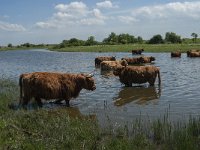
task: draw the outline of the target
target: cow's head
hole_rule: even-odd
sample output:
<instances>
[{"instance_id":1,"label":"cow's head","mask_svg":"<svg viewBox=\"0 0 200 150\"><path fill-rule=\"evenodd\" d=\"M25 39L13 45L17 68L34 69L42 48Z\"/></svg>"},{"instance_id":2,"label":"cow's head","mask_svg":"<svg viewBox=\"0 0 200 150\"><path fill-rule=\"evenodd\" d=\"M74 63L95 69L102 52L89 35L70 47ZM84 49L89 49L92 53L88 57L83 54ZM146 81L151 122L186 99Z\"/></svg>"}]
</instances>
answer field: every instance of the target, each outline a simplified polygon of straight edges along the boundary
<instances>
[{"instance_id":1,"label":"cow's head","mask_svg":"<svg viewBox=\"0 0 200 150\"><path fill-rule=\"evenodd\" d=\"M92 91L96 89L95 82L93 78L91 77L94 76L90 74L88 75L84 75L85 79L84 80L83 88L87 90L92 90Z\"/></svg>"},{"instance_id":2,"label":"cow's head","mask_svg":"<svg viewBox=\"0 0 200 150\"><path fill-rule=\"evenodd\" d=\"M128 64L128 62L124 59L121 60L121 65L123 66L127 66Z\"/></svg>"},{"instance_id":3,"label":"cow's head","mask_svg":"<svg viewBox=\"0 0 200 150\"><path fill-rule=\"evenodd\" d=\"M126 67L124 66L119 66L121 67L117 67L113 72L113 73L115 76L119 76L124 68Z\"/></svg>"},{"instance_id":4,"label":"cow's head","mask_svg":"<svg viewBox=\"0 0 200 150\"><path fill-rule=\"evenodd\" d=\"M155 57L151 56L150 59L151 61L155 61Z\"/></svg>"},{"instance_id":5,"label":"cow's head","mask_svg":"<svg viewBox=\"0 0 200 150\"><path fill-rule=\"evenodd\" d=\"M115 61L116 60L116 56L112 56L111 59L111 61Z\"/></svg>"}]
</instances>

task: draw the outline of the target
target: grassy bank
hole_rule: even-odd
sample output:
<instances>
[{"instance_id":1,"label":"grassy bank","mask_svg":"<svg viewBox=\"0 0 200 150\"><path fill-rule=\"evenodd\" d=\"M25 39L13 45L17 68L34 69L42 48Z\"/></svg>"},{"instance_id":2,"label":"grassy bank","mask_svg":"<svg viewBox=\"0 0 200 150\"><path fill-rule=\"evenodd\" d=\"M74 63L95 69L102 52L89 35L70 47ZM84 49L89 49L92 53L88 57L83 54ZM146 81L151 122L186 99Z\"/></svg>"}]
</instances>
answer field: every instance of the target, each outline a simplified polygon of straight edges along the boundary
<instances>
[{"instance_id":1,"label":"grassy bank","mask_svg":"<svg viewBox=\"0 0 200 150\"><path fill-rule=\"evenodd\" d=\"M50 46L32 46L28 47L24 46L19 46L5 47L0 47L0 51L16 50L25 50L38 49L50 49L54 46L48 45Z\"/></svg>"},{"instance_id":2,"label":"grassy bank","mask_svg":"<svg viewBox=\"0 0 200 150\"><path fill-rule=\"evenodd\" d=\"M131 50L135 49L139 49L143 48L145 51L146 52L170 52L174 51L179 50L182 52L186 52L187 50L196 49L200 49L200 45L194 44L132 44L128 45L104 45L86 46L85 46L67 47L59 49L50 48L50 50L64 52L131 52Z\"/></svg>"},{"instance_id":3,"label":"grassy bank","mask_svg":"<svg viewBox=\"0 0 200 150\"><path fill-rule=\"evenodd\" d=\"M131 52L131 50L135 49L139 49L143 48L145 51L146 52L170 52L174 51L179 50L182 52L185 52L192 49L200 49L200 44L126 44L124 45L103 45L85 46L79 46L60 48L55 48L55 45L41 46L22 47L24 46L16 47L2 47L1 46L0 51L13 50L22 50L39 49L48 49L53 51L66 52Z\"/></svg>"},{"instance_id":4,"label":"grassy bank","mask_svg":"<svg viewBox=\"0 0 200 150\"><path fill-rule=\"evenodd\" d=\"M48 109L25 110L21 109L17 110L13 109L12 104L17 103L19 98L19 89L17 83L7 80L0 80L0 149L105 149L112 150L121 149L125 150L142 149L181 149L200 149L200 120L198 119L191 118L189 122L181 123L175 123L169 122L168 118L164 117L155 121L148 120L147 122L140 119L135 120L129 127L125 126L118 128L114 128L114 123L109 125L107 128L101 128L98 126L98 122L95 118L76 116L78 117L70 117L70 108Z\"/></svg>"}]
</instances>

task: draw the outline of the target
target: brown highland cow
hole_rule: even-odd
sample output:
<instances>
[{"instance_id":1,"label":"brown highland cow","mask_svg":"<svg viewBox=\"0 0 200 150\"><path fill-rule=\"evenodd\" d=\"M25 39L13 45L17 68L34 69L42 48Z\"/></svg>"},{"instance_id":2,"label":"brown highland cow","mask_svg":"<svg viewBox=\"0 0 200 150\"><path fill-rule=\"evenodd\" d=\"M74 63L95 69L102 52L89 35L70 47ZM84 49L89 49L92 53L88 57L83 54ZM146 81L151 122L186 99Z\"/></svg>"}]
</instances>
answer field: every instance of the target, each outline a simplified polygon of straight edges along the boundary
<instances>
[{"instance_id":1,"label":"brown highland cow","mask_svg":"<svg viewBox=\"0 0 200 150\"><path fill-rule=\"evenodd\" d=\"M126 67L120 67L116 69L113 73L115 76L119 76L121 84L122 83L126 85L124 86L132 86L132 83L140 84L148 82L151 85L149 86L153 86L155 82L157 75L158 75L159 82L159 86L161 82L160 75L160 73L159 68L158 68L154 66L128 66Z\"/></svg>"},{"instance_id":2,"label":"brown highland cow","mask_svg":"<svg viewBox=\"0 0 200 150\"><path fill-rule=\"evenodd\" d=\"M39 106L42 106L42 102L41 99L49 100L54 99L58 100L59 101L65 100L66 101L66 105L69 106L69 100L72 98L76 98L79 94L82 89L92 90L92 91L96 89L95 85L94 80L91 76L92 75L76 74L63 73L43 72L35 72L31 73L21 74L19 79L20 91L20 106L22 103L22 106L27 105L31 98L35 98L36 101Z\"/></svg>"}]
</instances>

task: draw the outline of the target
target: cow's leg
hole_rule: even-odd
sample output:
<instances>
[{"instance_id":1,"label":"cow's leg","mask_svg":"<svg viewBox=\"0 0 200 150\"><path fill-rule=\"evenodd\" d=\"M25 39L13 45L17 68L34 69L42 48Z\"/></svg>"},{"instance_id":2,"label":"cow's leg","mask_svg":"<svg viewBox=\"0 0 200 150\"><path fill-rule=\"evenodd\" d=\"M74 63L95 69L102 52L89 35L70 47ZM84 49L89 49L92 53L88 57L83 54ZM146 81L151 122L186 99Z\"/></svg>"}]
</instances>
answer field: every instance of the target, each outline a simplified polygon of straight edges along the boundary
<instances>
[{"instance_id":1,"label":"cow's leg","mask_svg":"<svg viewBox=\"0 0 200 150\"><path fill-rule=\"evenodd\" d=\"M42 107L43 105L43 104L40 98L36 97L35 98L35 99L39 107Z\"/></svg>"},{"instance_id":2,"label":"cow's leg","mask_svg":"<svg viewBox=\"0 0 200 150\"><path fill-rule=\"evenodd\" d=\"M63 104L60 102L64 99L58 99L53 103L58 104Z\"/></svg>"},{"instance_id":3,"label":"cow's leg","mask_svg":"<svg viewBox=\"0 0 200 150\"><path fill-rule=\"evenodd\" d=\"M70 107L69 100L67 99L65 99L66 105L68 107Z\"/></svg>"},{"instance_id":4,"label":"cow's leg","mask_svg":"<svg viewBox=\"0 0 200 150\"><path fill-rule=\"evenodd\" d=\"M148 81L150 85L150 86L154 86L154 85L156 78L154 77L150 79L148 80L150 81Z\"/></svg>"},{"instance_id":5,"label":"cow's leg","mask_svg":"<svg viewBox=\"0 0 200 150\"><path fill-rule=\"evenodd\" d=\"M24 96L22 99L22 103L21 103L23 108L26 109L28 108L26 107L31 98L27 96Z\"/></svg>"},{"instance_id":6,"label":"cow's leg","mask_svg":"<svg viewBox=\"0 0 200 150\"><path fill-rule=\"evenodd\" d=\"M126 82L128 83L124 83L126 87L132 87L132 83L130 82Z\"/></svg>"}]
</instances>

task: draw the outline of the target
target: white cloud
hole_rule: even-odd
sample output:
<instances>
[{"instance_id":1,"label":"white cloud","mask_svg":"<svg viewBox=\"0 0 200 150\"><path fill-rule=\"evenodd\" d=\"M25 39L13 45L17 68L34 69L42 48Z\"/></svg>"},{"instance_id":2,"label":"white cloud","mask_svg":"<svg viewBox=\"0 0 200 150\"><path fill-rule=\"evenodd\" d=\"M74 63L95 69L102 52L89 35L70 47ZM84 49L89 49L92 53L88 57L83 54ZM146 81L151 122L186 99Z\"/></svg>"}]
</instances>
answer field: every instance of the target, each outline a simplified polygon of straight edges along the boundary
<instances>
[{"instance_id":1,"label":"white cloud","mask_svg":"<svg viewBox=\"0 0 200 150\"><path fill-rule=\"evenodd\" d=\"M14 31L18 32L22 31L26 31L26 30L22 25L14 24L9 23L0 21L0 30L9 31Z\"/></svg>"},{"instance_id":2,"label":"white cloud","mask_svg":"<svg viewBox=\"0 0 200 150\"><path fill-rule=\"evenodd\" d=\"M82 19L79 21L78 22L79 24L88 25L101 25L105 24L104 20L99 19L95 18L85 18L87 19Z\"/></svg>"},{"instance_id":3,"label":"white cloud","mask_svg":"<svg viewBox=\"0 0 200 150\"><path fill-rule=\"evenodd\" d=\"M54 13L50 19L46 21L37 22L35 25L36 27L43 28L66 28L66 26L73 25L82 25L80 24L87 25L101 25L105 24L105 20L108 18L102 14L100 10L96 8L91 10L87 7L87 5L82 2L72 2L68 4L59 4L55 6L55 8L57 11L58 12Z\"/></svg>"},{"instance_id":4,"label":"white cloud","mask_svg":"<svg viewBox=\"0 0 200 150\"><path fill-rule=\"evenodd\" d=\"M48 22L37 22L36 25L37 27L45 29L46 28L56 28L56 25L52 23Z\"/></svg>"},{"instance_id":5,"label":"white cloud","mask_svg":"<svg viewBox=\"0 0 200 150\"><path fill-rule=\"evenodd\" d=\"M86 5L87 4L85 4L82 2L72 2L69 4L59 4L55 6L55 9L59 11L59 12L63 12L76 15L83 15L83 16L87 15L88 11L88 9Z\"/></svg>"},{"instance_id":6,"label":"white cloud","mask_svg":"<svg viewBox=\"0 0 200 150\"><path fill-rule=\"evenodd\" d=\"M161 5L150 6L146 6L136 9L132 11L132 15L139 18L139 17L143 17L151 19L158 19L167 18L174 17L172 18L189 17L195 19L200 19L200 2L172 2L174 3L170 3Z\"/></svg>"},{"instance_id":7,"label":"white cloud","mask_svg":"<svg viewBox=\"0 0 200 150\"><path fill-rule=\"evenodd\" d=\"M108 0L102 2L96 3L96 4L98 8L118 8L118 6L116 5L112 5L114 4L110 1L106 1Z\"/></svg>"},{"instance_id":8,"label":"white cloud","mask_svg":"<svg viewBox=\"0 0 200 150\"><path fill-rule=\"evenodd\" d=\"M121 22L129 24L131 24L139 21L135 18L131 16L119 16L118 18Z\"/></svg>"},{"instance_id":9,"label":"white cloud","mask_svg":"<svg viewBox=\"0 0 200 150\"><path fill-rule=\"evenodd\" d=\"M98 19L102 19L103 20L107 18L107 17L103 15L99 9L93 9L93 13L96 18Z\"/></svg>"}]
</instances>

